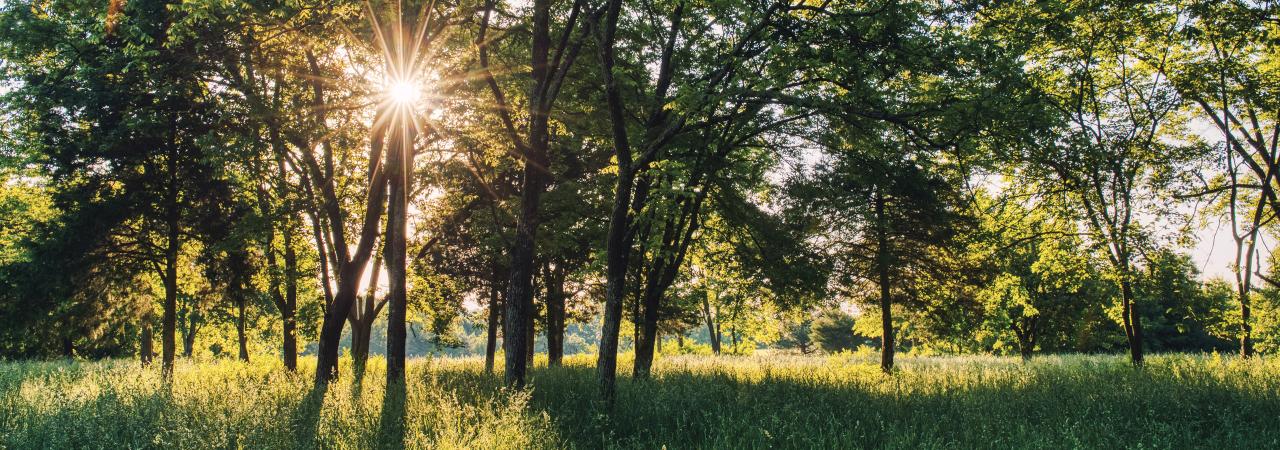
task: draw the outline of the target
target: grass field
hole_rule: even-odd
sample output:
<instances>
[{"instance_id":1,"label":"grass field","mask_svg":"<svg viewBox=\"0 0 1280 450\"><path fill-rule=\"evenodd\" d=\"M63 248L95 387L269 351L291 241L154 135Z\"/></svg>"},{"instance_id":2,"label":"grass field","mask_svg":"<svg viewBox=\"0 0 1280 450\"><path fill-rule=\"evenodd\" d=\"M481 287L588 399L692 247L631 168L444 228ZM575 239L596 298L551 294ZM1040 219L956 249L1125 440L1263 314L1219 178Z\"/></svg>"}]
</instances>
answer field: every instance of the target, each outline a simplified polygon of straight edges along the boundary
<instances>
[{"instance_id":1,"label":"grass field","mask_svg":"<svg viewBox=\"0 0 1280 450\"><path fill-rule=\"evenodd\" d=\"M621 380L616 407L610 414L595 403L595 385L589 357L570 358L568 367L535 370L532 393L509 393L473 359L418 360L411 365L405 401L385 401L380 365L375 361L363 383L347 377L318 396L310 390L310 377L284 374L275 362L247 364L232 362L180 363L172 383L166 386L154 370L143 370L133 361L0 363L0 448L380 448L404 446L418 448L876 448L1280 448L1280 364L1273 359L1240 360L1226 357L1173 355L1151 357L1143 370L1135 370L1120 356L1047 356L1024 364L1015 359L984 357L903 358L895 376L882 375L873 361L846 357L759 356L751 357L671 357L659 360L654 381Z\"/></svg>"}]
</instances>

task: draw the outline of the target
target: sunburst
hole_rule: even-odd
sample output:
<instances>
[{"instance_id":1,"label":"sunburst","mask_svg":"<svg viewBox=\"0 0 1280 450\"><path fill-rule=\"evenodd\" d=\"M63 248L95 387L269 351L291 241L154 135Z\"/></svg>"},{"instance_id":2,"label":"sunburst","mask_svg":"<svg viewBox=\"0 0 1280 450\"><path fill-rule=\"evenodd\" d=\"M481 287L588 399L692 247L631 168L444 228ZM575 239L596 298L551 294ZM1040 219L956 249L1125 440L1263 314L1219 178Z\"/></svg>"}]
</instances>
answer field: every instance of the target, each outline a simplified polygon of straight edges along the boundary
<instances>
[{"instance_id":1,"label":"sunburst","mask_svg":"<svg viewBox=\"0 0 1280 450\"><path fill-rule=\"evenodd\" d=\"M378 102L377 120L386 122L374 122L373 127L390 127L393 133L410 136L423 132L424 113L431 106L423 104L430 98L426 94L431 88L427 74L435 52L429 47L433 37L428 34L433 24L431 14L436 2L430 1L423 4L412 26L406 26L401 0L394 1L391 13L392 17L385 26L379 20L372 3L365 0L366 14L374 36L375 50L380 54L382 61L382 74L378 89L381 98Z\"/></svg>"}]
</instances>

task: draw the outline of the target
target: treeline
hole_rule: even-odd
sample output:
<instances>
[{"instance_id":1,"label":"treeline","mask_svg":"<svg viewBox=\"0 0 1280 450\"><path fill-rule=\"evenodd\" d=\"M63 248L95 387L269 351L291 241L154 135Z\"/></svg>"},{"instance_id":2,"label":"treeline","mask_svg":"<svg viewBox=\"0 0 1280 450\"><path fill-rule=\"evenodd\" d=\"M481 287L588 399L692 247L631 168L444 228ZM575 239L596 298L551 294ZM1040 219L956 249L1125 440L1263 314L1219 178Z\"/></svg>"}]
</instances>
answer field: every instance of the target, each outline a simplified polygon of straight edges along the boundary
<instances>
[{"instance_id":1,"label":"treeline","mask_svg":"<svg viewBox=\"0 0 1280 450\"><path fill-rule=\"evenodd\" d=\"M567 323L600 323L595 342L602 393L611 396L621 341L635 350L634 376L647 377L662 336L681 341L697 329L716 353L784 341L799 347L851 348L856 335L873 339L889 372L898 347L945 352L1127 351L1136 365L1150 350L1233 350L1245 355L1274 348L1275 297L1267 238L1276 231L1280 123L1280 21L1274 1L1055 2L815 1L409 1L400 3L122 0L103 3L8 1L0 13L5 221L0 226L0 354L6 357L138 355L149 363L158 339L162 371L212 338L247 359L269 347L293 371L300 349L314 342L319 386L336 376L342 336L361 371L376 320L385 320L389 381L403 380L406 333L426 333L441 344L456 340L460 321L485 323L487 367L501 355L507 382L522 387L539 336L552 366L562 359ZM1233 234L1232 280L1204 284L1185 252L1205 226Z\"/></svg>"}]
</instances>

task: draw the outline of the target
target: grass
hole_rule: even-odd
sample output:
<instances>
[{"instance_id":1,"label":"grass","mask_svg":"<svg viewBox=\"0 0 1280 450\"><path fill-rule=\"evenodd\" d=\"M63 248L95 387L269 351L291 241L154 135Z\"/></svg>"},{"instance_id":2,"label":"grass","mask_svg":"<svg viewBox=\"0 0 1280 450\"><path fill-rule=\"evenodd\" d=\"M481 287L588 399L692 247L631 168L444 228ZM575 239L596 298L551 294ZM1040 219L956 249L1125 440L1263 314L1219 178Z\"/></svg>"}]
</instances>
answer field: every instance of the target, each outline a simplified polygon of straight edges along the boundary
<instances>
[{"instance_id":1,"label":"grass","mask_svg":"<svg viewBox=\"0 0 1280 450\"><path fill-rule=\"evenodd\" d=\"M510 393L474 359L420 360L412 363L404 396L386 396L379 362L373 361L364 381L345 378L322 393L311 392L309 376L284 374L276 363L181 362L170 385L162 382L155 369L142 369L133 361L0 363L0 447L10 448L422 448L836 448L1280 448L1280 363L1270 359L1243 360L1210 356L1168 355L1150 357L1144 370L1134 370L1123 358L1108 356L1047 356L1024 364L1015 359L988 357L901 358L899 373L883 376L874 361L850 357L759 356L751 357L672 356L659 360L653 381L621 379L616 407L609 413L598 405L591 357L570 357L567 367L534 370L531 393Z\"/></svg>"}]
</instances>

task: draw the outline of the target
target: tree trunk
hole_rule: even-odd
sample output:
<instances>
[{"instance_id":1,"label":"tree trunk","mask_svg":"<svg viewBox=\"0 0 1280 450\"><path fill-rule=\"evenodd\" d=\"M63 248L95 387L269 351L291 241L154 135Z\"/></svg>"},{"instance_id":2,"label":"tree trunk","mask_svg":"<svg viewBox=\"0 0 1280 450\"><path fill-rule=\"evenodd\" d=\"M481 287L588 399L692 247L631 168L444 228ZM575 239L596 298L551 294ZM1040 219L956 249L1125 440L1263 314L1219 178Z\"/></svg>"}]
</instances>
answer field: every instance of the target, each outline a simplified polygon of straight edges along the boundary
<instances>
[{"instance_id":1,"label":"tree trunk","mask_svg":"<svg viewBox=\"0 0 1280 450\"><path fill-rule=\"evenodd\" d=\"M245 362L249 362L249 355L247 347L246 324L246 300L240 299L237 303L238 316L237 319L237 338L239 350L239 359Z\"/></svg>"},{"instance_id":2,"label":"tree trunk","mask_svg":"<svg viewBox=\"0 0 1280 450\"><path fill-rule=\"evenodd\" d=\"M1242 358L1247 358L1252 356L1254 352L1251 337L1251 313L1250 300L1248 295L1243 295L1240 302L1241 320L1240 354Z\"/></svg>"},{"instance_id":3,"label":"tree trunk","mask_svg":"<svg viewBox=\"0 0 1280 450\"><path fill-rule=\"evenodd\" d=\"M369 189L365 205L366 209L360 237L354 254L346 261L338 260L338 287L332 305L328 305L323 318L318 344L315 386L324 388L330 380L337 378L338 351L343 328L352 306L356 299L359 282L364 273L365 266L373 251L373 245L382 212L387 185L385 172L380 165L385 128L379 127L374 130L371 141ZM335 219L340 219L339 206L331 185L325 193L325 207ZM343 258L347 256L345 238L332 241L336 251ZM331 220L330 226L335 237L342 236L344 224L339 220ZM380 110L373 121L380 124L385 113ZM310 153L304 153L305 158ZM314 161L308 164L314 166Z\"/></svg>"},{"instance_id":4,"label":"tree trunk","mask_svg":"<svg viewBox=\"0 0 1280 450\"><path fill-rule=\"evenodd\" d=\"M369 355L372 326L379 312L379 305L377 297L377 283L383 262L382 256L374 256L366 294L363 299L358 298L353 302L348 321L352 328L351 337L351 342L349 351L353 361L353 370L358 377L363 376Z\"/></svg>"},{"instance_id":5,"label":"tree trunk","mask_svg":"<svg viewBox=\"0 0 1280 450\"><path fill-rule=\"evenodd\" d=\"M296 318L298 286L297 281L297 257L294 246L292 228L287 223L284 231L285 261L285 290L283 308L281 308L282 328L282 357L285 368L291 372L296 370L297 366Z\"/></svg>"},{"instance_id":6,"label":"tree trunk","mask_svg":"<svg viewBox=\"0 0 1280 450\"><path fill-rule=\"evenodd\" d=\"M390 188L385 252L389 283L387 342L387 385L405 383L406 354L407 274L407 245L406 236L408 195L412 188L410 179L413 155L414 130L402 122L398 127L399 133L392 137L394 146L388 156L387 170ZM413 111L401 111L401 120L407 120Z\"/></svg>"},{"instance_id":7,"label":"tree trunk","mask_svg":"<svg viewBox=\"0 0 1280 450\"><path fill-rule=\"evenodd\" d=\"M516 233L511 254L511 272L505 304L503 343L505 359L504 378L507 384L522 390L525 383L530 340L532 308L532 281L534 269L534 256L540 198L547 185L546 162L546 148L547 142L545 117L535 117L531 122L542 122L542 127L531 126L531 156L524 166L520 209Z\"/></svg>"},{"instance_id":8,"label":"tree trunk","mask_svg":"<svg viewBox=\"0 0 1280 450\"><path fill-rule=\"evenodd\" d=\"M183 356L190 359L193 355L195 341L200 324L200 314L193 306L192 310L188 313L187 319L188 324L183 339Z\"/></svg>"},{"instance_id":9,"label":"tree trunk","mask_svg":"<svg viewBox=\"0 0 1280 450\"><path fill-rule=\"evenodd\" d=\"M351 327L350 336L351 340L349 350L353 365L353 369L358 375L362 375L366 366L369 354L371 336L372 321L367 321L353 318L348 321Z\"/></svg>"},{"instance_id":10,"label":"tree trunk","mask_svg":"<svg viewBox=\"0 0 1280 450\"><path fill-rule=\"evenodd\" d=\"M635 345L635 356L633 368L633 378L649 378L654 355L659 317L658 313L660 296L650 289L646 289L641 310L642 317L638 318L640 332Z\"/></svg>"},{"instance_id":11,"label":"tree trunk","mask_svg":"<svg viewBox=\"0 0 1280 450\"><path fill-rule=\"evenodd\" d=\"M894 365L894 333L892 319L889 262L890 253L888 237L887 222L885 215L885 200L882 192L877 190L875 209L877 224L877 259L876 264L879 278L880 302L882 325L882 348L881 369L886 373L891 373Z\"/></svg>"},{"instance_id":12,"label":"tree trunk","mask_svg":"<svg viewBox=\"0 0 1280 450\"><path fill-rule=\"evenodd\" d=\"M165 295L163 307L162 328L162 373L166 379L171 379L174 367L176 348L176 320L177 298L177 267L180 242L177 206L175 198L171 200L174 204L170 206L164 273L163 280ZM176 196L176 192L170 195Z\"/></svg>"},{"instance_id":13,"label":"tree trunk","mask_svg":"<svg viewBox=\"0 0 1280 450\"><path fill-rule=\"evenodd\" d=\"M526 328L527 337L526 354L526 361L527 367L532 368L534 364L536 332L535 326L537 319L536 309L531 309L531 313L528 318L528 324Z\"/></svg>"},{"instance_id":14,"label":"tree trunk","mask_svg":"<svg viewBox=\"0 0 1280 450\"><path fill-rule=\"evenodd\" d=\"M626 276L629 268L632 246L630 237L632 195L635 183L631 152L624 120L624 108L618 86L613 74L615 37L621 6L620 1L610 1L607 6L601 51L601 56L608 108L614 142L614 151L618 167L617 178L606 243L606 300L597 365L597 372L602 399L611 403L614 397L616 382L617 361L623 305L627 288Z\"/></svg>"},{"instance_id":15,"label":"tree trunk","mask_svg":"<svg viewBox=\"0 0 1280 450\"><path fill-rule=\"evenodd\" d=\"M149 366L153 359L153 343L152 328L149 320L144 320L140 340L140 361L143 366Z\"/></svg>"},{"instance_id":16,"label":"tree trunk","mask_svg":"<svg viewBox=\"0 0 1280 450\"><path fill-rule=\"evenodd\" d=\"M711 311L709 296L714 294L708 292L703 298L703 309L705 320L707 326L710 344L712 348L713 354L717 355L721 354L721 345L719 333L719 326L715 323L715 319Z\"/></svg>"},{"instance_id":17,"label":"tree trunk","mask_svg":"<svg viewBox=\"0 0 1280 450\"><path fill-rule=\"evenodd\" d=\"M566 296L564 289L565 268L558 266L548 270L545 278L546 296L545 328L547 345L548 367L562 366L564 341L565 321L565 308Z\"/></svg>"},{"instance_id":18,"label":"tree trunk","mask_svg":"<svg viewBox=\"0 0 1280 450\"><path fill-rule=\"evenodd\" d=\"M486 373L492 373L494 369L497 336L498 332L500 313L502 306L499 301L499 289L496 284L490 287L490 296L487 327L486 334L485 367Z\"/></svg>"},{"instance_id":19,"label":"tree trunk","mask_svg":"<svg viewBox=\"0 0 1280 450\"><path fill-rule=\"evenodd\" d=\"M1140 314L1135 301L1131 282L1128 278L1129 271L1125 269L1121 282L1122 308L1122 319L1128 340L1132 364L1139 366L1143 365L1143 340Z\"/></svg>"},{"instance_id":20,"label":"tree trunk","mask_svg":"<svg viewBox=\"0 0 1280 450\"><path fill-rule=\"evenodd\" d=\"M1027 333L1019 330L1015 327L1014 331L1016 336L1017 336L1021 358L1025 362L1030 360L1032 356L1034 345Z\"/></svg>"}]
</instances>

